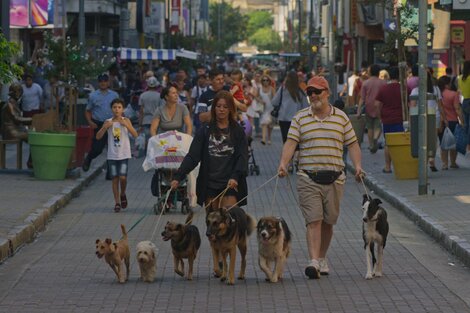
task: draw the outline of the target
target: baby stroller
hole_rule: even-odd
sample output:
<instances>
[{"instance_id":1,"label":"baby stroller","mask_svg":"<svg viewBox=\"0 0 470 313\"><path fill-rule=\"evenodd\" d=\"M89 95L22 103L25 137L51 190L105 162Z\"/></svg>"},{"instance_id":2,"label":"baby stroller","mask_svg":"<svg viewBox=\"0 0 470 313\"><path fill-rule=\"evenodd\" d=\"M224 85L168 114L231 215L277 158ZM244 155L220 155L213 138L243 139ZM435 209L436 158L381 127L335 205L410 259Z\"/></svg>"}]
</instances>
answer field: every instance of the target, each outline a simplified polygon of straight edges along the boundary
<instances>
[{"instance_id":1,"label":"baby stroller","mask_svg":"<svg viewBox=\"0 0 470 313\"><path fill-rule=\"evenodd\" d=\"M249 175L251 175L255 174L259 177L260 171L259 167L256 163L256 162L253 151L252 145L251 145L253 140L252 137L252 126L247 116L246 115L242 115L242 119L240 123L240 125L244 128L245 134L247 138L248 144L248 165Z\"/></svg>"},{"instance_id":2,"label":"baby stroller","mask_svg":"<svg viewBox=\"0 0 470 313\"><path fill-rule=\"evenodd\" d=\"M145 172L151 169L155 170L152 180L151 187L152 194L158 198L157 202L153 206L154 212L157 214L169 212L172 209L180 209L183 214L188 214L190 207L190 200L188 196L188 188L187 179L180 182L179 187L175 190L171 191L166 202L167 192L170 190L172 181L176 172L188 151L193 137L186 134L175 131L169 131L153 137L149 139L147 151L147 155L142 166Z\"/></svg>"}]
</instances>

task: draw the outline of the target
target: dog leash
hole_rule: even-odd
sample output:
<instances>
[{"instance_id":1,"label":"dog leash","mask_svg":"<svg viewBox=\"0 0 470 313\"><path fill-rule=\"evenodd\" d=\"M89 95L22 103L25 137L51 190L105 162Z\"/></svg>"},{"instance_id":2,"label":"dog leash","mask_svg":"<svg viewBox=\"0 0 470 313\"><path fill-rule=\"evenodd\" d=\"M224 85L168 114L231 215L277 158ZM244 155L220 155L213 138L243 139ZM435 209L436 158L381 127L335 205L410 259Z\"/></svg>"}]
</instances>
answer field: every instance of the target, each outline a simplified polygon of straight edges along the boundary
<instances>
[{"instance_id":1,"label":"dog leash","mask_svg":"<svg viewBox=\"0 0 470 313\"><path fill-rule=\"evenodd\" d=\"M274 206L277 190L278 189L279 175L277 175L274 191L273 196L273 198L271 202L271 211Z\"/></svg>"},{"instance_id":2,"label":"dog leash","mask_svg":"<svg viewBox=\"0 0 470 313\"><path fill-rule=\"evenodd\" d=\"M253 191L252 193L254 193L256 192L262 188L270 182L277 177L278 177L278 174L275 174L274 176L269 179L264 183L260 186L254 190ZM248 195L243 198L227 209L227 211L231 210L232 208L236 206L243 201L248 198Z\"/></svg>"},{"instance_id":3,"label":"dog leash","mask_svg":"<svg viewBox=\"0 0 470 313\"><path fill-rule=\"evenodd\" d=\"M151 237L150 240L153 241L155 233L159 226L159 224L161 220L163 214L165 210L165 206L168 200L170 194L172 190L171 188L169 189L168 190L165 199L163 208L162 209L158 218L157 223L156 223Z\"/></svg>"}]
</instances>

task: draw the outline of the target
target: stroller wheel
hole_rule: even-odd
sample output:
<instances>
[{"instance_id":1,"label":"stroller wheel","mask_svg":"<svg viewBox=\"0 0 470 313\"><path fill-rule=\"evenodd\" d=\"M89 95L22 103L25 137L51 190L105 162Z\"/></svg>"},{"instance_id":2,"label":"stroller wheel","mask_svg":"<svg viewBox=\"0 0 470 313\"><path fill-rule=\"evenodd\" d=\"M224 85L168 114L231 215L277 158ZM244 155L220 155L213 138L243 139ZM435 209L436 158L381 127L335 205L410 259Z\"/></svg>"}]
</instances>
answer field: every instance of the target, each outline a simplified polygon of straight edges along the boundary
<instances>
[{"instance_id":1,"label":"stroller wheel","mask_svg":"<svg viewBox=\"0 0 470 313\"><path fill-rule=\"evenodd\" d=\"M261 175L260 174L260 171L259 166L255 166L254 170L257 176Z\"/></svg>"},{"instance_id":2,"label":"stroller wheel","mask_svg":"<svg viewBox=\"0 0 470 313\"><path fill-rule=\"evenodd\" d=\"M254 171L254 169L252 165L250 165L249 168L249 174L250 176L253 175Z\"/></svg>"}]
</instances>

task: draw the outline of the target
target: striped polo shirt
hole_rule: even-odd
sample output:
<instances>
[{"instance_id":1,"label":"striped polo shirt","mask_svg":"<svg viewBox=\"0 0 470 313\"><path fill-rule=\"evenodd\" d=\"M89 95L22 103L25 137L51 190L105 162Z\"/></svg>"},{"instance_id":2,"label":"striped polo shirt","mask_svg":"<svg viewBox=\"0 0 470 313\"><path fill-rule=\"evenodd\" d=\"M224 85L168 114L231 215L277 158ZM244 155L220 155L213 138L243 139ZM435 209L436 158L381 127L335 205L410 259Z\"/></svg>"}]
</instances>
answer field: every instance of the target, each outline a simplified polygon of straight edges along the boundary
<instances>
[{"instance_id":1,"label":"striped polo shirt","mask_svg":"<svg viewBox=\"0 0 470 313\"><path fill-rule=\"evenodd\" d=\"M299 169L308 171L327 170L342 171L345 165L343 161L343 145L347 146L357 141L356 136L349 119L344 112L330 105L330 114L322 120L318 119L313 113L310 107L298 111L292 120L288 135L288 138L296 141L299 145L300 150L299 155ZM343 174L340 180L344 181Z\"/></svg>"}]
</instances>

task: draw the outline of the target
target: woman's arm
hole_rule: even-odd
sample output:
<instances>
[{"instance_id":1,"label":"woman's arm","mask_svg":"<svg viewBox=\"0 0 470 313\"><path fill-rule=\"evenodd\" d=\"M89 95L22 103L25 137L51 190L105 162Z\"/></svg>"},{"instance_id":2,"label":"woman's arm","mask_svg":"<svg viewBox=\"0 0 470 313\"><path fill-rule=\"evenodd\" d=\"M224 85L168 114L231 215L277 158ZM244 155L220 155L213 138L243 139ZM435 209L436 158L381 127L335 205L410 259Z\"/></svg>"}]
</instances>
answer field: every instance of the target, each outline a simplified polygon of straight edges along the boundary
<instances>
[{"instance_id":1,"label":"woman's arm","mask_svg":"<svg viewBox=\"0 0 470 313\"><path fill-rule=\"evenodd\" d=\"M157 135L157 131L160 123L160 118L158 117L154 117L151 123L150 129L150 133L152 137L153 136Z\"/></svg>"},{"instance_id":2,"label":"woman's arm","mask_svg":"<svg viewBox=\"0 0 470 313\"><path fill-rule=\"evenodd\" d=\"M183 119L184 123L186 127L186 134L193 136L192 135L192 121L190 116L189 114L183 117Z\"/></svg>"},{"instance_id":3,"label":"woman's arm","mask_svg":"<svg viewBox=\"0 0 470 313\"><path fill-rule=\"evenodd\" d=\"M235 169L230 177L238 182L242 177L247 176L248 160L248 143L245 134L243 130L239 125L235 129L237 137L236 138L234 154L235 154L234 162L235 162L234 166L231 168Z\"/></svg>"}]
</instances>

